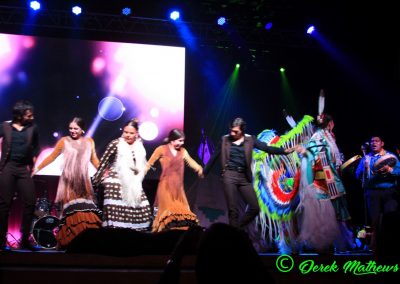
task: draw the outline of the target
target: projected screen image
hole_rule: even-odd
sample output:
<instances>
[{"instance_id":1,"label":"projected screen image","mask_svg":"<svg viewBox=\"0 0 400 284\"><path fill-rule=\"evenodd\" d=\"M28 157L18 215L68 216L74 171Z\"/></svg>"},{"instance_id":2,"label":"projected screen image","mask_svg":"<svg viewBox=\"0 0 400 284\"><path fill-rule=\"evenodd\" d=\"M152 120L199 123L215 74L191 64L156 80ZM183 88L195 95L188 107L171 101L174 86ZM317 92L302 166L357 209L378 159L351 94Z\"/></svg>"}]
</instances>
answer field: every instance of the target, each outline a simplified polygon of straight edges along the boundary
<instances>
[{"instance_id":1,"label":"projected screen image","mask_svg":"<svg viewBox=\"0 0 400 284\"><path fill-rule=\"evenodd\" d=\"M39 127L41 149L43 150L38 161L42 160L61 137L68 135L68 122L75 116L81 116L86 122L86 135L94 139L99 157L108 143L121 135L122 126L131 118L138 118L140 127L139 131L148 153L162 142L172 128L183 128L184 112L185 48L178 47L125 43L37 37L5 34L0 34L0 121L12 119L12 105L19 99L27 99L35 105L35 120ZM40 174L58 175L62 171L55 161L51 171L43 169Z\"/></svg>"}]
</instances>

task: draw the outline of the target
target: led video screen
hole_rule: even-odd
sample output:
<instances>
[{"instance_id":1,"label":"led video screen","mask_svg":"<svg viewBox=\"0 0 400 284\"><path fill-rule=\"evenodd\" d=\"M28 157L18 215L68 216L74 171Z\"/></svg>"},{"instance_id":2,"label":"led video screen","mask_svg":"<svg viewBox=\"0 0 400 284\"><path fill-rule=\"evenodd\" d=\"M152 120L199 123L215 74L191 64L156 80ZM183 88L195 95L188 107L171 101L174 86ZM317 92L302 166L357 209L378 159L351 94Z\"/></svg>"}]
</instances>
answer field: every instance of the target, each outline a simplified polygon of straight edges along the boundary
<instances>
[{"instance_id":1,"label":"led video screen","mask_svg":"<svg viewBox=\"0 0 400 284\"><path fill-rule=\"evenodd\" d=\"M99 157L109 142L121 135L121 128L129 119L139 118L140 133L146 147L151 149L160 144L172 128L183 128L184 114L185 48L181 47L128 43L40 37L5 34L0 34L0 121L12 119L12 105L19 99L27 99L35 105L35 121L39 128L42 153L38 159L41 160L62 136L68 135L68 122L75 116L83 117L87 126L86 135L91 136L95 142ZM58 175L61 171L57 165L51 169L43 169L41 174Z\"/></svg>"}]
</instances>

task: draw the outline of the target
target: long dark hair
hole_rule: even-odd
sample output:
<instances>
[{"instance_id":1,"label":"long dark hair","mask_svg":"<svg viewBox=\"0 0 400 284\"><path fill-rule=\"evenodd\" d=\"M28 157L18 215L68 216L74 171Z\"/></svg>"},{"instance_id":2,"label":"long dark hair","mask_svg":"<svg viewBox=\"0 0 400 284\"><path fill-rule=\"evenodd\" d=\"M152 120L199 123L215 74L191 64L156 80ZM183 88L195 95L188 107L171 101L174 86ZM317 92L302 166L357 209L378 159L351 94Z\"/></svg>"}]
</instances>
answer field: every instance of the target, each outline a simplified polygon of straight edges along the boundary
<instances>
[{"instance_id":1,"label":"long dark hair","mask_svg":"<svg viewBox=\"0 0 400 284\"><path fill-rule=\"evenodd\" d=\"M13 107L12 113L13 117L12 121L15 122L17 122L21 120L25 113L25 112L29 110L33 112L34 110L33 104L30 102L26 100L18 100Z\"/></svg>"},{"instance_id":2,"label":"long dark hair","mask_svg":"<svg viewBox=\"0 0 400 284\"><path fill-rule=\"evenodd\" d=\"M139 120L136 118L134 118L132 119L125 123L126 124L122 127L125 128L127 126L131 126L135 128L138 132L139 128Z\"/></svg>"},{"instance_id":3,"label":"long dark hair","mask_svg":"<svg viewBox=\"0 0 400 284\"><path fill-rule=\"evenodd\" d=\"M316 121L316 126L321 129L325 129L328 126L329 122L333 121L333 117L331 115L323 113L323 114L320 115Z\"/></svg>"},{"instance_id":4,"label":"long dark hair","mask_svg":"<svg viewBox=\"0 0 400 284\"><path fill-rule=\"evenodd\" d=\"M164 143L168 143L170 142L181 138L185 138L185 134L182 130L175 128L174 127L169 133L168 137L164 139Z\"/></svg>"},{"instance_id":5,"label":"long dark hair","mask_svg":"<svg viewBox=\"0 0 400 284\"><path fill-rule=\"evenodd\" d=\"M84 132L85 130L85 125L86 127L84 120L80 117L72 117L74 118L70 121L69 125L71 123L76 123Z\"/></svg>"}]
</instances>

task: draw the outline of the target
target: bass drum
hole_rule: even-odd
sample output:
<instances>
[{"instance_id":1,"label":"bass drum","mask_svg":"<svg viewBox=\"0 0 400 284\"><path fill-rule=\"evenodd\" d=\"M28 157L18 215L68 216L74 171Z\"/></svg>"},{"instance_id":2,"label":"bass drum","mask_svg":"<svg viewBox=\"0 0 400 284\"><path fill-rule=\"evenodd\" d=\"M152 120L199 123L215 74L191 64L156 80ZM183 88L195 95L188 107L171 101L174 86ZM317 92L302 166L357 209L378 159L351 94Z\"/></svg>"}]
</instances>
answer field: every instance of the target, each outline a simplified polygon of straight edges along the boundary
<instances>
[{"instance_id":1,"label":"bass drum","mask_svg":"<svg viewBox=\"0 0 400 284\"><path fill-rule=\"evenodd\" d=\"M58 228L60 221L58 218L50 215L39 218L34 224L32 232L33 237L37 244L46 249L54 249L57 244L56 235L58 231Z\"/></svg>"}]
</instances>

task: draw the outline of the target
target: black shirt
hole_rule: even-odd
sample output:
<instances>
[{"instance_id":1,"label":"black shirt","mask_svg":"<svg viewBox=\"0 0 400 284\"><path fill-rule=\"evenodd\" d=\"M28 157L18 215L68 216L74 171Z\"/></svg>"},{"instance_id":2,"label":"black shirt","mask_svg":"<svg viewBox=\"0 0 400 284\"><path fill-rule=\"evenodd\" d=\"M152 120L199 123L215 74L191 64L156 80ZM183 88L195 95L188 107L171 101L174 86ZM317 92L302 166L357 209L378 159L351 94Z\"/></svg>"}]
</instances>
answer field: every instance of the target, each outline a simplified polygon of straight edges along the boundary
<instances>
[{"instance_id":1,"label":"black shirt","mask_svg":"<svg viewBox=\"0 0 400 284\"><path fill-rule=\"evenodd\" d=\"M10 156L9 160L24 164L29 164L31 161L31 155L36 156L39 151L39 147L37 139L34 138L31 145L28 144L28 128L33 126L31 125L27 125L20 131L19 131L11 125L12 131L11 135ZM0 127L0 137L3 137L4 135L3 127ZM30 154L30 149L32 151Z\"/></svg>"},{"instance_id":2,"label":"black shirt","mask_svg":"<svg viewBox=\"0 0 400 284\"><path fill-rule=\"evenodd\" d=\"M244 144L243 142L238 145L234 143L231 144L229 159L228 164L227 163L228 168L239 168L237 167L245 168L246 166L245 156L244 149Z\"/></svg>"},{"instance_id":3,"label":"black shirt","mask_svg":"<svg viewBox=\"0 0 400 284\"><path fill-rule=\"evenodd\" d=\"M12 136L11 145L10 160L18 162L27 162L26 159L28 153L29 147L27 139L27 133L26 128L24 128L20 131L19 131L13 127L12 128Z\"/></svg>"}]
</instances>

